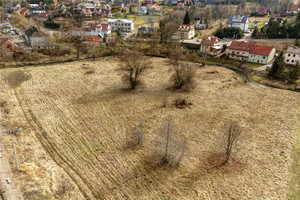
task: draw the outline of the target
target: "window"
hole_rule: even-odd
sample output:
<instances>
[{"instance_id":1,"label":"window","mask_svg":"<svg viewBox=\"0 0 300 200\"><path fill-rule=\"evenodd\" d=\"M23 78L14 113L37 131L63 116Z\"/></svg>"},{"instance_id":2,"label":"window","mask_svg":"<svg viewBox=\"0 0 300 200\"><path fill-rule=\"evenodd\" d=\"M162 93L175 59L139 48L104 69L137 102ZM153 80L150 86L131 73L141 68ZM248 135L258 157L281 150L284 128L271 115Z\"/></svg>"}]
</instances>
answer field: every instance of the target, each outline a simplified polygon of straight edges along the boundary
<instances>
[{"instance_id":1,"label":"window","mask_svg":"<svg viewBox=\"0 0 300 200\"><path fill-rule=\"evenodd\" d=\"M252 55L251 56L252 58Z\"/></svg>"},{"instance_id":2,"label":"window","mask_svg":"<svg viewBox=\"0 0 300 200\"><path fill-rule=\"evenodd\" d=\"M293 57L297 56L295 55L294 53Z\"/></svg>"},{"instance_id":3,"label":"window","mask_svg":"<svg viewBox=\"0 0 300 200\"><path fill-rule=\"evenodd\" d=\"M289 62L289 59L287 59L286 62Z\"/></svg>"},{"instance_id":4,"label":"window","mask_svg":"<svg viewBox=\"0 0 300 200\"><path fill-rule=\"evenodd\" d=\"M263 56L263 59L265 59L265 56Z\"/></svg>"},{"instance_id":5,"label":"window","mask_svg":"<svg viewBox=\"0 0 300 200\"><path fill-rule=\"evenodd\" d=\"M290 54L287 55L290 56Z\"/></svg>"},{"instance_id":6,"label":"window","mask_svg":"<svg viewBox=\"0 0 300 200\"><path fill-rule=\"evenodd\" d=\"M292 63L294 63L294 60L292 60Z\"/></svg>"}]
</instances>

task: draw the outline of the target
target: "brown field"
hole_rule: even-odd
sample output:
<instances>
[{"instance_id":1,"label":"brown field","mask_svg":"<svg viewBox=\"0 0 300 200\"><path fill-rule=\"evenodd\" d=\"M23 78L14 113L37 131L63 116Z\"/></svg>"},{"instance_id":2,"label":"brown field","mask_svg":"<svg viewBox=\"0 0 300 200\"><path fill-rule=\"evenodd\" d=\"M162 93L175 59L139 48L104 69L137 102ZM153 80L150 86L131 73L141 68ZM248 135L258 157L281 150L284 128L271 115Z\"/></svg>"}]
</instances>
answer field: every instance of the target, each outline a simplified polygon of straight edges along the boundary
<instances>
[{"instance_id":1,"label":"brown field","mask_svg":"<svg viewBox=\"0 0 300 200\"><path fill-rule=\"evenodd\" d=\"M165 59L152 58L155 68L145 75L144 86L133 92L123 89L119 72L116 71L118 60L113 58L102 58L98 61L76 62L43 66L20 68L31 77L13 89L2 78L0 81L1 97L5 98L10 112L2 115L6 126L18 126L24 129L14 138L22 171L15 173L26 199L185 199L285 199L289 196L297 198L299 170L297 170L299 158L298 151L293 150L293 145L296 141L296 122L299 115L299 93L275 89L250 86L242 82L234 72L223 68L210 66L197 69L197 88L189 93L176 93L166 89L169 85L168 81L172 73ZM170 114L176 122L179 130L186 136L188 148L179 167L174 169L154 168L149 165L149 157L153 151L154 140L163 121ZM238 121L243 131L238 150L227 165L222 167L214 167L213 163L220 159L220 149L218 145L218 138L224 124L230 120ZM141 118L145 120L145 141L141 148L130 150L124 148L129 133ZM190 108L178 109L172 105L172 101L179 96L187 97L192 104ZM6 77L18 69L1 69L1 76ZM7 151L11 153L9 135L4 136ZM95 73L85 74L88 67L94 67ZM170 104L162 108L162 103L165 98L169 99ZM12 168L15 160L11 156Z\"/></svg>"}]
</instances>

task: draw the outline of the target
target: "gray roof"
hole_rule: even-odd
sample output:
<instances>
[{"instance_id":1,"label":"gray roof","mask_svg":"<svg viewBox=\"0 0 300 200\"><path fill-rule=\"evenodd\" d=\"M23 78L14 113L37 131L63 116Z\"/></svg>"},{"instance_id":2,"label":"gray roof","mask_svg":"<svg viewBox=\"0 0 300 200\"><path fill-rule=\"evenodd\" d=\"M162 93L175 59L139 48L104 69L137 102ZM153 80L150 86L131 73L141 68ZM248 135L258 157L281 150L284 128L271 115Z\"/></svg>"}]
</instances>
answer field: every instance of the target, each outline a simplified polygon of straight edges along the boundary
<instances>
[{"instance_id":1,"label":"gray roof","mask_svg":"<svg viewBox=\"0 0 300 200\"><path fill-rule=\"evenodd\" d=\"M286 53L296 54L300 55L300 48L298 47L288 47L286 51Z\"/></svg>"},{"instance_id":2,"label":"gray roof","mask_svg":"<svg viewBox=\"0 0 300 200\"><path fill-rule=\"evenodd\" d=\"M112 23L118 21L122 21L124 23L133 23L133 20L129 19L108 19L108 23Z\"/></svg>"},{"instance_id":3,"label":"gray roof","mask_svg":"<svg viewBox=\"0 0 300 200\"><path fill-rule=\"evenodd\" d=\"M246 23L246 22L249 17L249 15L231 15L228 20L227 23L227 24L240 23Z\"/></svg>"}]
</instances>

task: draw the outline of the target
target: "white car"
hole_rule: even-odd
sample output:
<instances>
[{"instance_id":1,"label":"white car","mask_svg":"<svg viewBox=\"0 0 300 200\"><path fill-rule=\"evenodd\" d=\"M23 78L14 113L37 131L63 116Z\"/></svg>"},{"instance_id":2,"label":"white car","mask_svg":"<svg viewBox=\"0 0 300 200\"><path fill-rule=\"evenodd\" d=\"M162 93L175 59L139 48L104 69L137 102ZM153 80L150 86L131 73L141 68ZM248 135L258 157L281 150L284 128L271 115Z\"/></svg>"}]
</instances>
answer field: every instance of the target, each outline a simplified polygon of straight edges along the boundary
<instances>
[{"instance_id":1,"label":"white car","mask_svg":"<svg viewBox=\"0 0 300 200\"><path fill-rule=\"evenodd\" d=\"M10 184L11 182L10 178L6 178L7 183Z\"/></svg>"}]
</instances>

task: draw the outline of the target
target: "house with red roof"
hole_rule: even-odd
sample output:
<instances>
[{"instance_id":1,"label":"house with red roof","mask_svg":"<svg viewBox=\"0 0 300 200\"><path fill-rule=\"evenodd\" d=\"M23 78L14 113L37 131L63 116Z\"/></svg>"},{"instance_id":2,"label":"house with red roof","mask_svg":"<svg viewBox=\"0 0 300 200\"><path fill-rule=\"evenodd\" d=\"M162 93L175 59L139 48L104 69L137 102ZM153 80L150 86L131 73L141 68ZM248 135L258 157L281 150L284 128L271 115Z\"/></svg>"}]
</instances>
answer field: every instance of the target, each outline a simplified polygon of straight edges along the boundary
<instances>
[{"instance_id":1,"label":"house with red roof","mask_svg":"<svg viewBox=\"0 0 300 200\"><path fill-rule=\"evenodd\" d=\"M6 51L3 53L7 53L10 54L15 52L18 53L22 53L24 51L22 47L19 46L7 38L5 38L1 40L0 43L0 48L4 51Z\"/></svg>"},{"instance_id":2,"label":"house with red roof","mask_svg":"<svg viewBox=\"0 0 300 200\"><path fill-rule=\"evenodd\" d=\"M111 33L112 29L109 24L91 23L89 23L87 27L87 31L90 31L90 35L102 35L100 36L104 37L104 35L109 36Z\"/></svg>"},{"instance_id":3,"label":"house with red roof","mask_svg":"<svg viewBox=\"0 0 300 200\"><path fill-rule=\"evenodd\" d=\"M93 13L90 9L82 9L82 13L84 14L86 18L91 18Z\"/></svg>"},{"instance_id":4,"label":"house with red roof","mask_svg":"<svg viewBox=\"0 0 300 200\"><path fill-rule=\"evenodd\" d=\"M244 61L247 61L249 56L250 51L253 46L255 46L255 44L251 42L241 41L232 41L231 45L227 48L226 52L229 57L232 58Z\"/></svg>"},{"instance_id":5,"label":"house with red roof","mask_svg":"<svg viewBox=\"0 0 300 200\"><path fill-rule=\"evenodd\" d=\"M212 51L212 47L217 43L218 39L217 37L211 36L204 36L201 42L201 44L200 51L202 55L210 55L211 51Z\"/></svg>"},{"instance_id":6,"label":"house with red roof","mask_svg":"<svg viewBox=\"0 0 300 200\"><path fill-rule=\"evenodd\" d=\"M256 9L256 13L260 15L264 15L268 14L268 11L269 9L265 7L257 7Z\"/></svg>"},{"instance_id":7,"label":"house with red roof","mask_svg":"<svg viewBox=\"0 0 300 200\"><path fill-rule=\"evenodd\" d=\"M30 9L24 8L20 10L20 14L24 16L30 16L30 14L29 10Z\"/></svg>"},{"instance_id":8,"label":"house with red roof","mask_svg":"<svg viewBox=\"0 0 300 200\"><path fill-rule=\"evenodd\" d=\"M275 48L269 46L255 45L250 49L250 50L248 58L249 63L250 62L262 64L267 64L274 59L275 53Z\"/></svg>"},{"instance_id":9,"label":"house with red roof","mask_svg":"<svg viewBox=\"0 0 300 200\"><path fill-rule=\"evenodd\" d=\"M182 25L178 27L177 32L178 39L184 40L188 39L192 39L193 38L195 34L195 30L193 26L189 25Z\"/></svg>"},{"instance_id":10,"label":"house with red roof","mask_svg":"<svg viewBox=\"0 0 300 200\"><path fill-rule=\"evenodd\" d=\"M54 18L53 21L56 23L63 24L68 20L66 18L62 17L56 17L58 18Z\"/></svg>"}]
</instances>

